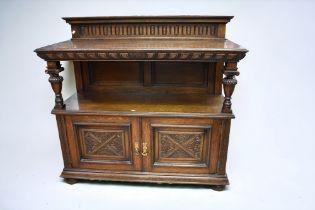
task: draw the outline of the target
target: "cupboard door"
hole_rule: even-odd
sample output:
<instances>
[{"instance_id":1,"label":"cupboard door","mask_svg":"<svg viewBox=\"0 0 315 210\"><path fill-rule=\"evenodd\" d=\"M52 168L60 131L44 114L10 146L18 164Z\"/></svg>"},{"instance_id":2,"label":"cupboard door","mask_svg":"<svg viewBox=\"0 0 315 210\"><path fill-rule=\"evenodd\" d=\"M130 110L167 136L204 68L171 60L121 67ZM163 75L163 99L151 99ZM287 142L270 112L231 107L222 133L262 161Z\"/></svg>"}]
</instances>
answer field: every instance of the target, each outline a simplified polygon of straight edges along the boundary
<instances>
[{"instance_id":1,"label":"cupboard door","mask_svg":"<svg viewBox=\"0 0 315 210\"><path fill-rule=\"evenodd\" d=\"M119 117L82 116L66 116L67 124L67 129L70 148L70 153L72 161L72 166L75 168L102 170L141 170L141 157L136 152L134 146L139 143L137 142L139 135L139 121L137 118Z\"/></svg>"},{"instance_id":2,"label":"cupboard door","mask_svg":"<svg viewBox=\"0 0 315 210\"><path fill-rule=\"evenodd\" d=\"M207 173L215 173L218 157L220 133L220 123L214 120L208 119L188 119L180 118L176 119L172 118L147 118L143 120L143 141L148 149L147 156L143 156L144 166L146 171L155 172L170 173L174 172L179 173L190 173L194 174Z\"/></svg>"}]
</instances>

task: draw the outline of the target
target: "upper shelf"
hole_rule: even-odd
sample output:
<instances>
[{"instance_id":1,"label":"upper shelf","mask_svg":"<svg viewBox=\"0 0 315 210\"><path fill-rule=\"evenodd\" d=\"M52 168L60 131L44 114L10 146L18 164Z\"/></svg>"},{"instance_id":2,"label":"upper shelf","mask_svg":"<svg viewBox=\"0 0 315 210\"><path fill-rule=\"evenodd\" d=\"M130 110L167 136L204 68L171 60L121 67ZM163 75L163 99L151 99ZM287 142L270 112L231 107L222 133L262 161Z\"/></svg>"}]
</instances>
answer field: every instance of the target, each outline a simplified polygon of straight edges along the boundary
<instances>
[{"instance_id":1,"label":"upper shelf","mask_svg":"<svg viewBox=\"0 0 315 210\"><path fill-rule=\"evenodd\" d=\"M244 57L247 50L228 40L222 39L135 39L79 39L70 40L51 45L41 48L35 50L38 56L46 60L192 60L196 61L200 60L204 61L235 60L239 60Z\"/></svg>"},{"instance_id":2,"label":"upper shelf","mask_svg":"<svg viewBox=\"0 0 315 210\"><path fill-rule=\"evenodd\" d=\"M68 41L58 43L44 47L35 50L38 56L48 61L71 60L170 60L203 61L226 61L230 60L237 61L243 58L246 54L247 50L232 42L225 39L225 25L233 17L229 16L159 16L151 17L138 16L134 17L80 17L64 18L67 22L71 24L72 39Z\"/></svg>"}]
</instances>

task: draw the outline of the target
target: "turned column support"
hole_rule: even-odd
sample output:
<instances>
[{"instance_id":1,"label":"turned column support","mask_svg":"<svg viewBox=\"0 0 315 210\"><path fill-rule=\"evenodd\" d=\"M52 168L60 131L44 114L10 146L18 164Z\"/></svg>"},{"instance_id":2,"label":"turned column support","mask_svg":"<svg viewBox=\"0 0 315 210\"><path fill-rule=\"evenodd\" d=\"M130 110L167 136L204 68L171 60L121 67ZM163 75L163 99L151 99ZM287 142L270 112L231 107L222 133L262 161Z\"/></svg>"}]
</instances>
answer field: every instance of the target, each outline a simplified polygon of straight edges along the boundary
<instances>
[{"instance_id":1,"label":"turned column support","mask_svg":"<svg viewBox=\"0 0 315 210\"><path fill-rule=\"evenodd\" d=\"M62 92L61 94L63 77L59 75L60 72L64 70L59 61L47 61L47 70L44 72L50 75L49 79L48 80L51 84L51 86L55 94L55 104L54 108L57 109L61 109L65 107L65 105L63 101Z\"/></svg>"},{"instance_id":2,"label":"turned column support","mask_svg":"<svg viewBox=\"0 0 315 210\"><path fill-rule=\"evenodd\" d=\"M232 106L231 98L234 91L235 85L237 84L237 80L234 77L239 75L239 72L237 70L237 62L226 62L225 65L223 74L226 76L223 79L223 84L224 94L225 96L222 108L222 112L225 113L232 113L231 105Z\"/></svg>"}]
</instances>

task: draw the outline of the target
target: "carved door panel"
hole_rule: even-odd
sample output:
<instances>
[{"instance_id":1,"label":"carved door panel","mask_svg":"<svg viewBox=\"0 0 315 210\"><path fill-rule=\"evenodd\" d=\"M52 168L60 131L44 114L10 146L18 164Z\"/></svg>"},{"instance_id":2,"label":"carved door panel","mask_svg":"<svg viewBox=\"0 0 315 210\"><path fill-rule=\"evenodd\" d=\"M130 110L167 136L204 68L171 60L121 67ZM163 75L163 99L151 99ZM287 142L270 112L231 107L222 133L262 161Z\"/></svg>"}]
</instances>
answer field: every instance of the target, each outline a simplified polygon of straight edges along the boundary
<instances>
[{"instance_id":1,"label":"carved door panel","mask_svg":"<svg viewBox=\"0 0 315 210\"><path fill-rule=\"evenodd\" d=\"M141 170L141 157L135 153L134 146L139 138L139 121L137 118L121 117L111 117L89 116L68 116L66 117L68 129L67 127L70 148L72 163L72 167L85 169L108 170Z\"/></svg>"},{"instance_id":2,"label":"carved door panel","mask_svg":"<svg viewBox=\"0 0 315 210\"><path fill-rule=\"evenodd\" d=\"M143 141L146 145L148 149L147 156L143 157L145 171L168 173L176 172L177 173L191 173L195 174L206 173L216 173L220 136L220 122L208 119L197 119L151 118L143 119Z\"/></svg>"}]
</instances>

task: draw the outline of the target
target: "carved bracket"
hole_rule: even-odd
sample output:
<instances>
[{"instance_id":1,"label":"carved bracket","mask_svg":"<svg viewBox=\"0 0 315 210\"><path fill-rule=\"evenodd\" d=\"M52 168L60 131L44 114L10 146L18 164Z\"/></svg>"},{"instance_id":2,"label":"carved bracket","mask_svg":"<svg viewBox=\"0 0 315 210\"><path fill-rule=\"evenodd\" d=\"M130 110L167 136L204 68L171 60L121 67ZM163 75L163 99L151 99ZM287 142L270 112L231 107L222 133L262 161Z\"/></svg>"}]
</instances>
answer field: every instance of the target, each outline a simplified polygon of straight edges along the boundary
<instances>
[{"instance_id":1,"label":"carved bracket","mask_svg":"<svg viewBox=\"0 0 315 210\"><path fill-rule=\"evenodd\" d=\"M61 109L65 107L65 105L63 101L62 92L61 94L63 77L59 75L60 72L64 70L59 61L48 61L47 64L47 70L44 72L50 75L49 79L48 80L51 84L51 86L55 94L55 109Z\"/></svg>"},{"instance_id":2,"label":"carved bracket","mask_svg":"<svg viewBox=\"0 0 315 210\"><path fill-rule=\"evenodd\" d=\"M231 97L234 91L235 85L237 84L237 80L234 77L239 75L239 72L237 70L237 62L226 62L225 65L224 72L223 72L225 76L223 80L223 85L225 98L223 103L222 110L223 113L232 113L232 112L231 105L232 107Z\"/></svg>"}]
</instances>

